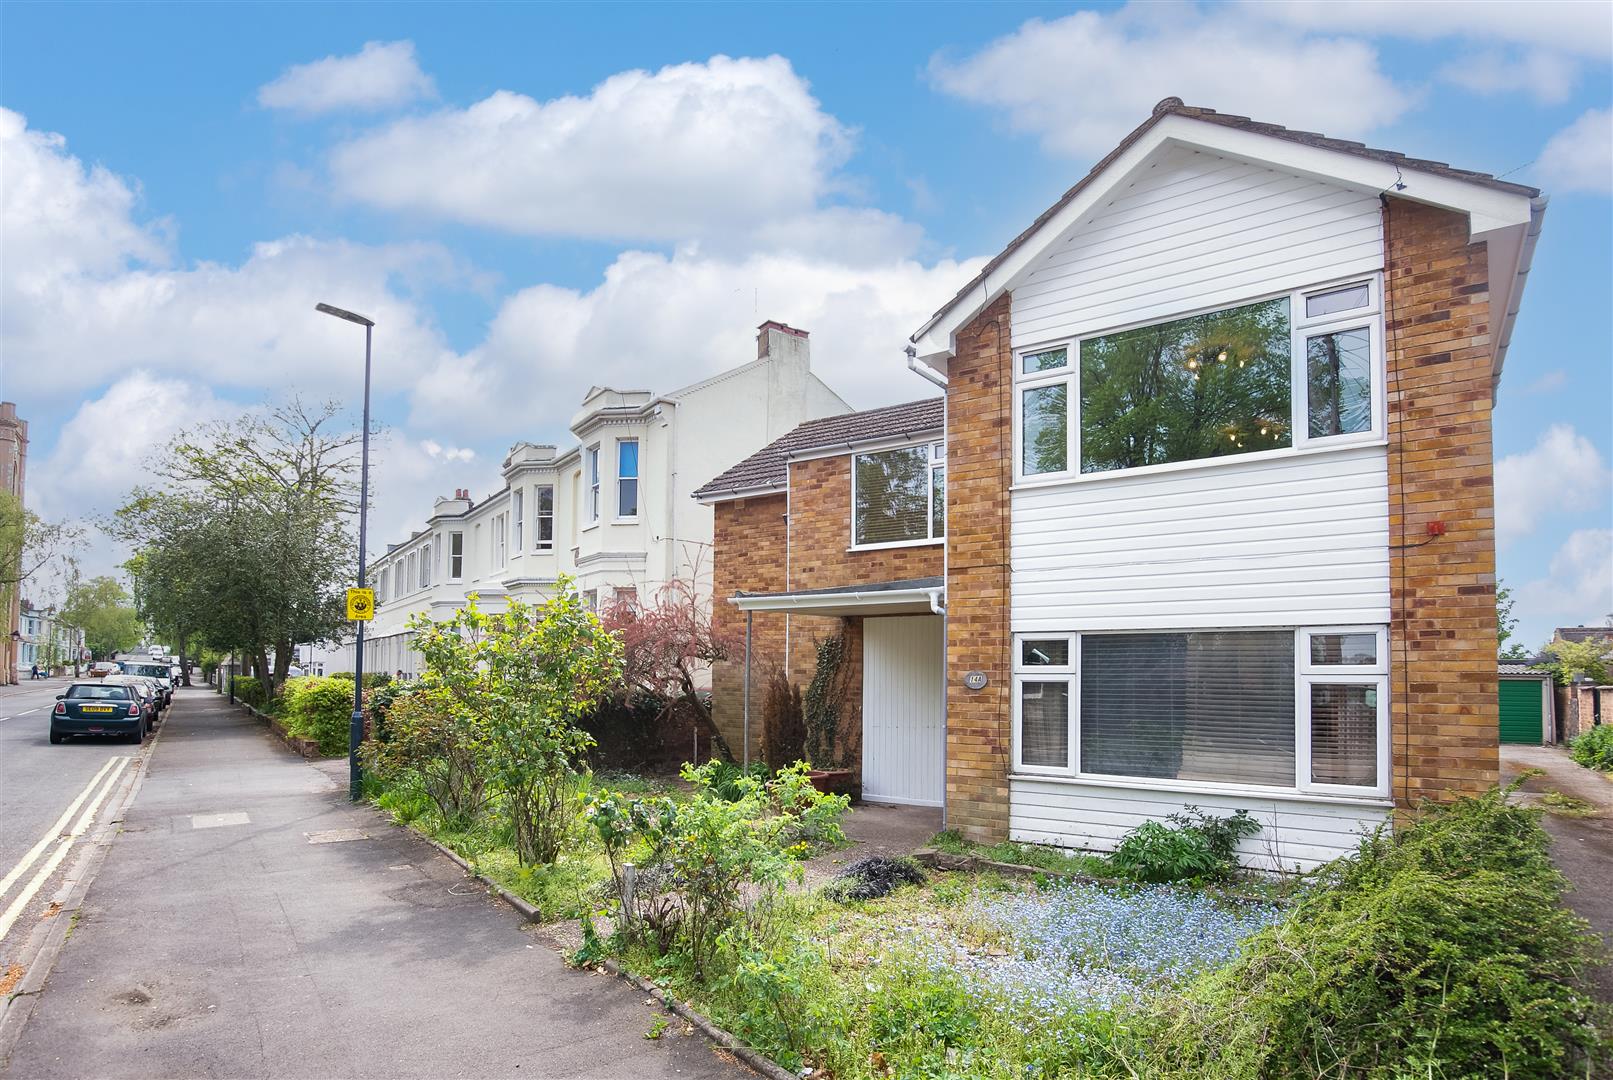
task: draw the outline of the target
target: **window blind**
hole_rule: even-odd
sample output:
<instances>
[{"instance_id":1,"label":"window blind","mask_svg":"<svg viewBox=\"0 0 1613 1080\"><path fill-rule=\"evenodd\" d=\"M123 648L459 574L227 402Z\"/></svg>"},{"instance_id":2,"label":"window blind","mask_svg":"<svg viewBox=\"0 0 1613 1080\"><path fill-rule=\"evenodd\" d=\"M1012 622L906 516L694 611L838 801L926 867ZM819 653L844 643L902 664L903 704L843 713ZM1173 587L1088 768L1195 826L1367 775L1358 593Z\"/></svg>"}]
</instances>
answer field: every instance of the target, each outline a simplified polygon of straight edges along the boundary
<instances>
[{"instance_id":1,"label":"window blind","mask_svg":"<svg viewBox=\"0 0 1613 1080\"><path fill-rule=\"evenodd\" d=\"M855 543L873 544L925 539L929 534L929 451L927 447L912 447L855 456Z\"/></svg>"},{"instance_id":2,"label":"window blind","mask_svg":"<svg viewBox=\"0 0 1613 1080\"><path fill-rule=\"evenodd\" d=\"M1081 638L1080 715L1080 766L1083 773L1292 787L1295 779L1294 636L1288 631L1230 631L1163 634L1087 634Z\"/></svg>"}]
</instances>

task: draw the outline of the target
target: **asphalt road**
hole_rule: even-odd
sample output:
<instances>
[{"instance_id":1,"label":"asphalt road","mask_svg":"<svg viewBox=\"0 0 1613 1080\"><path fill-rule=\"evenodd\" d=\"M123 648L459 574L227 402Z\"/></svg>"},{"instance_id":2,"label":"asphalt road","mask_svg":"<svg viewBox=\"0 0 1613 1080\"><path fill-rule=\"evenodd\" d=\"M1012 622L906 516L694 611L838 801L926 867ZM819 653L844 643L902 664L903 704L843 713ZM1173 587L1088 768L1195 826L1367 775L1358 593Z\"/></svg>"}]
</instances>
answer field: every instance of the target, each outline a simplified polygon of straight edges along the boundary
<instances>
[{"instance_id":1,"label":"asphalt road","mask_svg":"<svg viewBox=\"0 0 1613 1080\"><path fill-rule=\"evenodd\" d=\"M571 969L518 916L423 841L370 808L351 804L341 783L291 754L250 717L206 690L180 691L160 738L141 765L142 778L48 978L0 1073L6 1078L159 1077L319 1077L739 1078L753 1076L674 1020L665 1029L643 995L619 979Z\"/></svg>"},{"instance_id":2,"label":"asphalt road","mask_svg":"<svg viewBox=\"0 0 1613 1080\"><path fill-rule=\"evenodd\" d=\"M128 769L139 748L119 741L78 739L56 746L48 744L49 712L71 679L53 679L0 688L0 824L0 967L0 986L7 972L20 958L32 930L49 905L72 861L72 849L78 839L64 846L62 835L73 832L82 819L81 837L109 807L102 794Z\"/></svg>"}]
</instances>

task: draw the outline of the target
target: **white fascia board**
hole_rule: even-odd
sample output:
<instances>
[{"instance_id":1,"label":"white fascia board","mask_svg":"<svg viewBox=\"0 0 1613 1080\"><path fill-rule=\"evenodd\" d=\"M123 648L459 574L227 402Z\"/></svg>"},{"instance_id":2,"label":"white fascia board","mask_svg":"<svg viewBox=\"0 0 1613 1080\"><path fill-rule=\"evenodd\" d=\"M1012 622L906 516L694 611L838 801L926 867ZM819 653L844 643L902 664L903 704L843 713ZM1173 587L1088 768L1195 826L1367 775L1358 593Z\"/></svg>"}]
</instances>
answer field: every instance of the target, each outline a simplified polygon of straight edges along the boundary
<instances>
[{"instance_id":1,"label":"white fascia board","mask_svg":"<svg viewBox=\"0 0 1613 1080\"><path fill-rule=\"evenodd\" d=\"M1418 171L1407 163L1395 164L1172 114L1164 118L1107 168L1106 175L1097 179L1008 256L975 289L926 323L910 338L919 359L944 372L955 349L955 334L1004 291L1011 290L1048 247L1118 188L1163 145L1171 144L1230 156L1330 182L1385 193L1469 214L1470 240L1486 239L1496 231L1530 225L1534 200L1520 193L1504 192L1480 184Z\"/></svg>"},{"instance_id":2,"label":"white fascia board","mask_svg":"<svg viewBox=\"0 0 1613 1080\"><path fill-rule=\"evenodd\" d=\"M856 453L869 453L884 450L926 446L944 439L944 430L939 426L932 428L917 428L911 431L883 438L843 442L830 445L807 448L786 454L786 460L792 462L841 457Z\"/></svg>"},{"instance_id":3,"label":"white fascia board","mask_svg":"<svg viewBox=\"0 0 1613 1080\"><path fill-rule=\"evenodd\" d=\"M787 493L787 486L782 484L770 486L742 489L730 489L703 496L692 496L701 505L713 506L720 503Z\"/></svg>"},{"instance_id":4,"label":"white fascia board","mask_svg":"<svg viewBox=\"0 0 1613 1080\"><path fill-rule=\"evenodd\" d=\"M728 601L742 611L825 611L896 608L933 611L945 595L945 587L930 588L897 590L875 590L867 592L844 592L825 594L779 594L764 596L733 596Z\"/></svg>"}]
</instances>

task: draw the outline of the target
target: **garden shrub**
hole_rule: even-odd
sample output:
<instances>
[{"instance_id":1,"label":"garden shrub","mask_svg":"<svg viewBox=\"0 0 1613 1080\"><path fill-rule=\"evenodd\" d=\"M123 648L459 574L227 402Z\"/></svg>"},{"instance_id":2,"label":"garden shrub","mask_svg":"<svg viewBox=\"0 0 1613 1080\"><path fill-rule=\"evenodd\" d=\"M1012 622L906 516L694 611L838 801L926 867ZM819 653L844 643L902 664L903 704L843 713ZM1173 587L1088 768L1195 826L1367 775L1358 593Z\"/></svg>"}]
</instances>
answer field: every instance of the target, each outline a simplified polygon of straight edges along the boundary
<instances>
[{"instance_id":1,"label":"garden shrub","mask_svg":"<svg viewBox=\"0 0 1613 1080\"><path fill-rule=\"evenodd\" d=\"M1162 883L1185 880L1207 881L1226 878L1236 870L1236 847L1241 838L1257 834L1262 826L1243 809L1224 817L1205 814L1195 806L1186 806L1183 813L1170 814L1166 819L1170 824L1152 821L1144 822L1126 835L1110 857L1111 864L1132 879L1146 883Z\"/></svg>"},{"instance_id":2,"label":"garden shrub","mask_svg":"<svg viewBox=\"0 0 1613 1080\"><path fill-rule=\"evenodd\" d=\"M267 700L267 693L263 683L255 677L235 675L231 679L231 686L233 694L237 700L255 708L261 708Z\"/></svg>"},{"instance_id":3,"label":"garden shrub","mask_svg":"<svg viewBox=\"0 0 1613 1080\"><path fill-rule=\"evenodd\" d=\"M287 730L296 737L315 741L321 754L332 756L347 751L353 704L353 689L350 681L312 676L289 679L284 685L281 700Z\"/></svg>"},{"instance_id":4,"label":"garden shrub","mask_svg":"<svg viewBox=\"0 0 1613 1080\"><path fill-rule=\"evenodd\" d=\"M841 738L841 724L844 707L850 692L851 666L845 663L846 643L844 634L818 640L816 644L816 664L814 674L803 699L803 716L805 728L805 759L820 769L841 768L850 756L849 749Z\"/></svg>"},{"instance_id":5,"label":"garden shrub","mask_svg":"<svg viewBox=\"0 0 1613 1080\"><path fill-rule=\"evenodd\" d=\"M763 705L763 757L771 767L777 769L805 759L807 734L803 713L802 693L799 687L791 682L782 669L775 669L768 678Z\"/></svg>"},{"instance_id":6,"label":"garden shrub","mask_svg":"<svg viewBox=\"0 0 1613 1080\"><path fill-rule=\"evenodd\" d=\"M445 825L458 829L474 819L488 805L487 777L483 762L486 739L485 727L474 710L461 707L452 692L444 687L429 684L419 690L394 697L385 714L384 739L378 735L367 741L363 750L366 768L389 782L417 781Z\"/></svg>"},{"instance_id":7,"label":"garden shrub","mask_svg":"<svg viewBox=\"0 0 1613 1080\"><path fill-rule=\"evenodd\" d=\"M1288 918L1250 939L1238 961L1203 978L1155 1040L1162 1075L1259 1077L1322 1076L1346 1078L1467 1077L1551 1078L1590 1074L1606 1052L1606 1008L1597 1004L1581 979L1600 950L1595 938L1560 902L1567 883L1551 864L1538 811L1510 804L1501 790L1427 811L1414 825L1366 838L1355 855L1327 866Z\"/></svg>"},{"instance_id":8,"label":"garden shrub","mask_svg":"<svg viewBox=\"0 0 1613 1080\"><path fill-rule=\"evenodd\" d=\"M1570 755L1574 761L1586 767L1606 771L1613 771L1613 726L1602 724L1594 727L1574 737L1569 744Z\"/></svg>"},{"instance_id":9,"label":"garden shrub","mask_svg":"<svg viewBox=\"0 0 1613 1080\"><path fill-rule=\"evenodd\" d=\"M785 884L802 876L799 860L809 850L808 835L832 842L844 839L837 821L850 804L844 796L818 794L805 775L805 765L798 763L764 782L748 775L735 779L741 797L730 802L712 789L721 764L715 761L702 766L685 765L681 776L695 788L694 797L680 803L667 798L630 800L610 792L589 798L586 813L610 860L623 938L653 945L659 953L675 952L701 981L709 973L719 937L735 927L748 910L755 919L763 917ZM645 871L638 875L632 897L627 897L625 868L631 851Z\"/></svg>"},{"instance_id":10,"label":"garden shrub","mask_svg":"<svg viewBox=\"0 0 1613 1080\"><path fill-rule=\"evenodd\" d=\"M706 766L709 770L709 792L716 797L729 802L739 801L744 795L744 790L738 782L742 778L748 777L755 780L765 782L771 774L767 764L761 761L754 762L748 767L742 767L737 763L714 757Z\"/></svg>"},{"instance_id":11,"label":"garden shrub","mask_svg":"<svg viewBox=\"0 0 1613 1080\"><path fill-rule=\"evenodd\" d=\"M664 755L661 720L669 712L669 702L648 693L617 693L601 701L578 725L593 741L594 745L588 753L589 764L595 769L640 769L659 763ZM688 743L683 743L682 754L688 755Z\"/></svg>"}]
</instances>

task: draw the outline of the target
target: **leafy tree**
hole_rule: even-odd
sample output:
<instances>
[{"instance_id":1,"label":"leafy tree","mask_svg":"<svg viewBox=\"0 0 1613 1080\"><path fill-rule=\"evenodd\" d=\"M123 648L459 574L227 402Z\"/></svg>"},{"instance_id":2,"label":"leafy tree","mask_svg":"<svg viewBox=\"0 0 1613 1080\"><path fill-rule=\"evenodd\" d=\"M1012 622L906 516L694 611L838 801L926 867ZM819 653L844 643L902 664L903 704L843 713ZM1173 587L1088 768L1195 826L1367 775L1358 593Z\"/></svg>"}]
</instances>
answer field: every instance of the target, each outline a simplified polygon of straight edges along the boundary
<instances>
[{"instance_id":1,"label":"leafy tree","mask_svg":"<svg viewBox=\"0 0 1613 1080\"><path fill-rule=\"evenodd\" d=\"M1576 676L1584 675L1597 684L1608 683L1608 655L1613 652L1613 639L1605 637L1578 642L1559 639L1548 643L1544 650L1551 659L1538 667L1550 671L1561 685L1570 685Z\"/></svg>"},{"instance_id":2,"label":"leafy tree","mask_svg":"<svg viewBox=\"0 0 1613 1080\"><path fill-rule=\"evenodd\" d=\"M622 678L622 644L587 610L569 578L561 577L553 598L535 607L512 600L504 613L481 612L474 597L450 619L437 622L416 614L409 623L416 647L426 660L424 690L453 702L452 708L469 712L468 725L481 734L488 780L502 797L513 827L517 856L524 864L555 862L575 816L571 781L592 739L576 722Z\"/></svg>"},{"instance_id":3,"label":"leafy tree","mask_svg":"<svg viewBox=\"0 0 1613 1080\"><path fill-rule=\"evenodd\" d=\"M714 721L710 699L702 690L704 677L714 663L732 658L741 643L715 625L710 604L703 601L695 580L699 575L698 563L689 577L674 578L645 606L624 598L607 606L602 616L603 625L621 638L623 657L623 682L630 691L640 691L664 703L658 724L680 708L687 710L724 758L733 762L735 755Z\"/></svg>"},{"instance_id":4,"label":"leafy tree","mask_svg":"<svg viewBox=\"0 0 1613 1080\"><path fill-rule=\"evenodd\" d=\"M57 560L65 560L70 566L72 553L82 541L82 530L74 524L47 522L25 507L17 496L7 491L0 491L0 611L9 612L18 599L24 586ZM0 682L14 682L15 674L11 668L15 654L13 648L0 649Z\"/></svg>"},{"instance_id":5,"label":"leafy tree","mask_svg":"<svg viewBox=\"0 0 1613 1080\"><path fill-rule=\"evenodd\" d=\"M131 649L141 641L142 629L138 614L129 595L120 583L111 577L99 576L87 580L73 579L68 586L66 599L58 614L63 621L84 631L87 645L93 656L104 659L115 653Z\"/></svg>"},{"instance_id":6,"label":"leafy tree","mask_svg":"<svg viewBox=\"0 0 1613 1080\"><path fill-rule=\"evenodd\" d=\"M1515 603L1511 589L1499 583L1496 594L1498 623L1498 653L1501 659L1512 660L1528 659L1528 650L1519 642L1507 643L1515 634L1519 620L1512 614Z\"/></svg>"}]
</instances>

